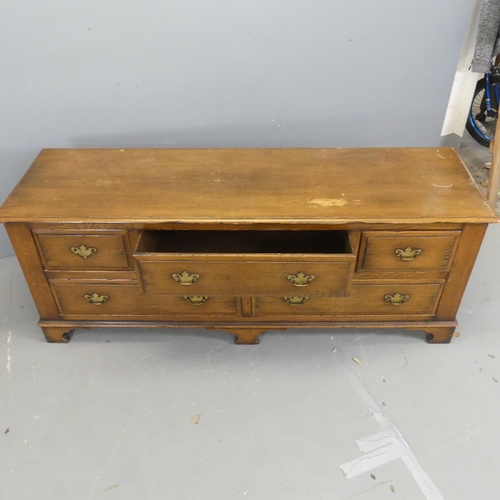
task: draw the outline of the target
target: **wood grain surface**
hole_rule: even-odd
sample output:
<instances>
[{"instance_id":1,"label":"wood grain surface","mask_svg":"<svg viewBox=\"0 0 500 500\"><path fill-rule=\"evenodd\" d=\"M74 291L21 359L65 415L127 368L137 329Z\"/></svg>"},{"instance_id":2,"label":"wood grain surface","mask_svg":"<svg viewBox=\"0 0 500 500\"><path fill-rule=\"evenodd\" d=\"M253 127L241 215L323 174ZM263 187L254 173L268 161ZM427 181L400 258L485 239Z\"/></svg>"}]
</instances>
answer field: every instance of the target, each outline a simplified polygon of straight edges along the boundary
<instances>
[{"instance_id":1,"label":"wood grain surface","mask_svg":"<svg viewBox=\"0 0 500 500\"><path fill-rule=\"evenodd\" d=\"M44 149L0 210L0 221L47 222L163 222L226 222L341 223L353 221L393 223L461 222L496 222L498 218L476 186L454 149L417 148L359 149Z\"/></svg>"}]
</instances>

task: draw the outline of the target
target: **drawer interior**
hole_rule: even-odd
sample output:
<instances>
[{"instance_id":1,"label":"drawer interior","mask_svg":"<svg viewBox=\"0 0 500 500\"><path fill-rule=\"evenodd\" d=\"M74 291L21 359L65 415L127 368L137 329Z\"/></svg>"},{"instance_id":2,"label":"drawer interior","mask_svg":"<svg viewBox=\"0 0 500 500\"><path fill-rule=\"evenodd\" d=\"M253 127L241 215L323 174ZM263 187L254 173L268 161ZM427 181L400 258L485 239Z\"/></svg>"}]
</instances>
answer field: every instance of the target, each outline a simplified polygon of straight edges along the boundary
<instances>
[{"instance_id":1,"label":"drawer interior","mask_svg":"<svg viewBox=\"0 0 500 500\"><path fill-rule=\"evenodd\" d=\"M142 232L136 253L213 254L351 254L352 250L347 231L338 230L178 230L147 230Z\"/></svg>"}]
</instances>

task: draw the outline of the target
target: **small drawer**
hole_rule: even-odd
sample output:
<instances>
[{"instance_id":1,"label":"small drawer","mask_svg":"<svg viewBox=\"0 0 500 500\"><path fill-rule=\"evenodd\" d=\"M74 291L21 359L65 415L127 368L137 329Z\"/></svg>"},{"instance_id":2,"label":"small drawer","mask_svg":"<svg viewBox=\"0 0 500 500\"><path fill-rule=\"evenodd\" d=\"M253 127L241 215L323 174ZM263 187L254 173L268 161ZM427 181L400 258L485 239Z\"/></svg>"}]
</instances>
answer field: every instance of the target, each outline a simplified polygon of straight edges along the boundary
<instances>
[{"instance_id":1,"label":"small drawer","mask_svg":"<svg viewBox=\"0 0 500 500\"><path fill-rule=\"evenodd\" d=\"M359 260L357 267L358 271L392 271L396 272L415 271L449 271L455 252L461 231L365 231L362 235Z\"/></svg>"},{"instance_id":2,"label":"small drawer","mask_svg":"<svg viewBox=\"0 0 500 500\"><path fill-rule=\"evenodd\" d=\"M351 314L362 315L404 315L408 314L429 315L435 312L443 284L402 284L352 285L350 297L322 297L308 296L304 293L296 296L272 297L257 297L257 316L308 316L347 315Z\"/></svg>"},{"instance_id":3,"label":"small drawer","mask_svg":"<svg viewBox=\"0 0 500 500\"><path fill-rule=\"evenodd\" d=\"M101 316L115 315L120 316L149 315L174 316L182 316L237 315L236 297L220 297L200 296L188 294L184 296L146 296L140 293L138 285L83 283L65 283L52 281L51 286L61 314Z\"/></svg>"},{"instance_id":4,"label":"small drawer","mask_svg":"<svg viewBox=\"0 0 500 500\"><path fill-rule=\"evenodd\" d=\"M239 231L235 230L215 231L196 230L192 231L144 231L134 256L138 262L145 293L176 295L187 293L198 295L224 295L251 296L298 293L305 290L310 294L334 296L343 296L348 293L356 258L351 248L347 231Z\"/></svg>"},{"instance_id":5,"label":"small drawer","mask_svg":"<svg viewBox=\"0 0 500 500\"><path fill-rule=\"evenodd\" d=\"M126 250L127 246L125 241L127 233L123 231L101 233L73 232L52 232L41 230L34 230L33 232L36 240L46 269L53 270L57 269L74 270L124 270L132 268L129 263Z\"/></svg>"}]
</instances>

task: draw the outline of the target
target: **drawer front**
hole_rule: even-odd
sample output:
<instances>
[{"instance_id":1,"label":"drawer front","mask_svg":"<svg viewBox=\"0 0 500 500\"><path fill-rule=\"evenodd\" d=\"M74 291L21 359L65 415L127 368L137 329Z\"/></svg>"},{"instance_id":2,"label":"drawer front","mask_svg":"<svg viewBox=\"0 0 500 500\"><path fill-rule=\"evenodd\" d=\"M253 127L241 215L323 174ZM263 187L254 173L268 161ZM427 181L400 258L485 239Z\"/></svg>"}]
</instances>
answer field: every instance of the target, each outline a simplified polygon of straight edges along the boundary
<instances>
[{"instance_id":1,"label":"drawer front","mask_svg":"<svg viewBox=\"0 0 500 500\"><path fill-rule=\"evenodd\" d=\"M51 286L61 314L70 314L98 316L117 315L123 316L132 315L204 316L209 315L228 315L235 316L237 312L235 297L211 297L191 295L181 296L146 296L140 293L140 288L136 285L88 284L72 284L51 282Z\"/></svg>"},{"instance_id":2,"label":"drawer front","mask_svg":"<svg viewBox=\"0 0 500 500\"><path fill-rule=\"evenodd\" d=\"M75 233L53 233L34 230L34 232L46 269L103 270L131 269L127 256L125 239L126 233L122 231L114 233L97 234Z\"/></svg>"},{"instance_id":3,"label":"drawer front","mask_svg":"<svg viewBox=\"0 0 500 500\"><path fill-rule=\"evenodd\" d=\"M309 297L305 294L295 296L275 297L257 297L257 316L308 316L313 315L317 316L343 314L376 315L432 314L435 312L443 284L378 284L376 285L352 285L350 297Z\"/></svg>"},{"instance_id":4,"label":"drawer front","mask_svg":"<svg viewBox=\"0 0 500 500\"><path fill-rule=\"evenodd\" d=\"M198 295L250 295L293 294L306 293L318 295L341 296L346 295L354 267L354 260L344 262L315 263L301 262L266 263L262 262L233 262L169 261L141 261L140 266L145 292L169 295L189 294Z\"/></svg>"},{"instance_id":5,"label":"drawer front","mask_svg":"<svg viewBox=\"0 0 500 500\"><path fill-rule=\"evenodd\" d=\"M362 234L360 256L357 270L370 271L395 271L399 272L410 271L449 271L461 231L403 231L399 232L391 231L376 232L367 231Z\"/></svg>"}]
</instances>

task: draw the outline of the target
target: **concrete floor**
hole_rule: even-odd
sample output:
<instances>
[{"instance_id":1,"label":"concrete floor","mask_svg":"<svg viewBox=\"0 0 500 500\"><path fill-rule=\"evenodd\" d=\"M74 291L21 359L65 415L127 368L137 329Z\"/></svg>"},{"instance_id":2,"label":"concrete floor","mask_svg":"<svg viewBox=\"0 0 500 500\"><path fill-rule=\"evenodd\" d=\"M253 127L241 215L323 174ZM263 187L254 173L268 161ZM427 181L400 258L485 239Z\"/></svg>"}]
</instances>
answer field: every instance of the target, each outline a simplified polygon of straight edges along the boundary
<instances>
[{"instance_id":1,"label":"concrete floor","mask_svg":"<svg viewBox=\"0 0 500 500\"><path fill-rule=\"evenodd\" d=\"M259 346L235 346L230 335L222 332L167 330L104 330L77 331L69 345L48 345L36 325L38 316L15 257L0 260L0 357L3 361L0 378L0 498L7 500L189 499L218 500L250 499L323 500L444 499L448 500L499 499L500 489L498 466L500 432L500 338L497 321L500 298L500 224L489 229L459 313L461 335L449 345L427 345L421 332L385 331L324 331L306 330L265 334Z\"/></svg>"}]
</instances>

